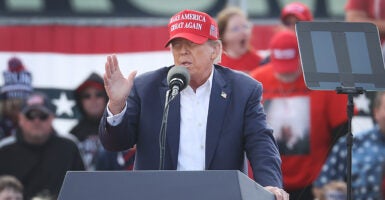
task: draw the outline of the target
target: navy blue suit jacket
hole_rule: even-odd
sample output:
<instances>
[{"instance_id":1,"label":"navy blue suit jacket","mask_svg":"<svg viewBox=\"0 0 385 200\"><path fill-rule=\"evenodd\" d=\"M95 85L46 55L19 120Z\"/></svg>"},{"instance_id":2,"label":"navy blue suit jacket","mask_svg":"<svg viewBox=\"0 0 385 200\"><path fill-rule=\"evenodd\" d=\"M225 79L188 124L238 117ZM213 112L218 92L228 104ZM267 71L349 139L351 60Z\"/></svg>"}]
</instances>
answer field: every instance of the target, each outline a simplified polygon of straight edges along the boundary
<instances>
[{"instance_id":1,"label":"navy blue suit jacket","mask_svg":"<svg viewBox=\"0 0 385 200\"><path fill-rule=\"evenodd\" d=\"M271 129L267 127L265 114L261 103L262 93L262 85L247 75L215 64L208 113L206 139L206 154L205 159L206 170L242 170L244 166L244 151L252 165L255 181L264 186L273 186L282 187L281 162L276 143ZM99 133L101 141L107 150L116 151L121 151L132 147L136 144L137 151L135 163L135 169L142 170L157 170L159 166L159 136L165 100L165 96L168 86L166 79L170 67L166 67L140 75L135 79L133 87L127 101L127 108L122 122L116 126L110 126L106 121L106 111L101 121ZM179 94L170 104L167 131L165 163L165 170L175 170L177 166L180 130L180 99Z\"/></svg>"}]
</instances>

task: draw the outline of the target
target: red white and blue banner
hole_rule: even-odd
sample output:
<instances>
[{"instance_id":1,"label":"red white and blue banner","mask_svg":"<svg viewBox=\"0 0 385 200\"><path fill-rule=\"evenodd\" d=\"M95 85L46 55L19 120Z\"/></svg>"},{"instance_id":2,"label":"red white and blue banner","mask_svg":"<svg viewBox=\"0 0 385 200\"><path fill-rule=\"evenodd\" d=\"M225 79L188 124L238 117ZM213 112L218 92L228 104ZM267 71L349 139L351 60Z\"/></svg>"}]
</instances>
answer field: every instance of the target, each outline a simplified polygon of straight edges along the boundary
<instances>
[{"instance_id":1,"label":"red white and blue banner","mask_svg":"<svg viewBox=\"0 0 385 200\"><path fill-rule=\"evenodd\" d=\"M32 85L36 90L40 90L47 93L56 107L56 118L54 125L58 132L65 135L75 124L79 115L73 96L73 90L78 87L93 71L103 76L104 72L104 66L107 55L117 54L123 74L128 75L132 70L137 70L139 74L151 70L165 66L173 63L172 57L168 49L164 47L164 42L167 38L167 31L166 27L98 27L53 25L35 26L8 26L0 27L0 71L3 72L7 69L8 60L12 57L17 57L21 60L25 67L32 75ZM0 78L0 83L4 84L4 78L1 73Z\"/></svg>"},{"instance_id":2,"label":"red white and blue banner","mask_svg":"<svg viewBox=\"0 0 385 200\"><path fill-rule=\"evenodd\" d=\"M103 77L105 63L107 55L116 54L123 74L128 75L132 70L137 70L138 74L161 67L173 64L173 59L169 49L163 46L168 37L167 26L108 26L66 25L54 24L52 25L6 25L0 26L0 72L7 70L8 60L12 57L18 57L23 63L26 68L32 75L32 86L37 90L41 90L47 93L56 107L56 119L53 124L59 133L66 134L76 123L79 116L73 97L73 90L93 72L99 73ZM277 29L277 25L254 25L253 30L253 37L252 46L259 51L266 50L271 37ZM356 120L353 124L353 130L359 131L372 126L371 118L366 115L362 119ZM357 108L369 114L369 101L367 97L363 96L355 99ZM2 73L0 79L0 84L5 83Z\"/></svg>"}]
</instances>

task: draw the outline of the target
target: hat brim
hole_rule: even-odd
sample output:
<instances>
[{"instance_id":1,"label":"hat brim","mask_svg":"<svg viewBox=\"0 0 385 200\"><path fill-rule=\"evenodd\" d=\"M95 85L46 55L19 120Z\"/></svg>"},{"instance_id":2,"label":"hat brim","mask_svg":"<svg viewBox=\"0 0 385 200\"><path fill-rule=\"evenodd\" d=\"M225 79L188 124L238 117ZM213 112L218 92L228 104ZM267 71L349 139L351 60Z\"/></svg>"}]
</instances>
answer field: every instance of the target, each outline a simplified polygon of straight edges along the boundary
<instances>
[{"instance_id":1,"label":"hat brim","mask_svg":"<svg viewBox=\"0 0 385 200\"><path fill-rule=\"evenodd\" d=\"M201 44L205 43L208 39L207 37L202 36L191 33L188 33L184 32L182 33L178 33L174 35L166 42L165 47L170 46L168 45L172 42L171 41L177 38L183 38L188 40L192 42L197 44Z\"/></svg>"},{"instance_id":2,"label":"hat brim","mask_svg":"<svg viewBox=\"0 0 385 200\"><path fill-rule=\"evenodd\" d=\"M310 21L310 19L306 19L308 18L302 14L294 12L287 12L289 13L285 13L281 18L281 21L283 21L289 16L294 16L300 21Z\"/></svg>"},{"instance_id":3,"label":"hat brim","mask_svg":"<svg viewBox=\"0 0 385 200\"><path fill-rule=\"evenodd\" d=\"M300 67L300 61L297 57L296 59L286 60L278 60L272 59L271 62L272 66L276 72L281 73L293 73L298 71Z\"/></svg>"},{"instance_id":4,"label":"hat brim","mask_svg":"<svg viewBox=\"0 0 385 200\"><path fill-rule=\"evenodd\" d=\"M32 110L37 110L50 115L54 113L49 109L44 106L40 105L32 105L34 106L29 106L24 108L22 111L23 115L24 114Z\"/></svg>"}]
</instances>

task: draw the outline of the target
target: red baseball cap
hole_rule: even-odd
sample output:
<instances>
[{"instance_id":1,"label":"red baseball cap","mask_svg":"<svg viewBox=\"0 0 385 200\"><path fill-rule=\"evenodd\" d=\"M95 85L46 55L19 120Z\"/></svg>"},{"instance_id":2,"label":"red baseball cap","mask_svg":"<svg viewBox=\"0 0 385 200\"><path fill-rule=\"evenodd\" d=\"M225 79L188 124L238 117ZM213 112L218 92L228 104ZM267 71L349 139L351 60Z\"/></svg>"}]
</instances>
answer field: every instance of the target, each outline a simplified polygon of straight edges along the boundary
<instances>
[{"instance_id":1,"label":"red baseball cap","mask_svg":"<svg viewBox=\"0 0 385 200\"><path fill-rule=\"evenodd\" d=\"M285 18L290 15L294 15L300 21L313 21L313 17L309 7L302 3L298 2L293 2L289 4L288 4L282 9L281 14L281 21L284 21Z\"/></svg>"},{"instance_id":2,"label":"red baseball cap","mask_svg":"<svg viewBox=\"0 0 385 200\"><path fill-rule=\"evenodd\" d=\"M271 41L269 46L271 59L271 63L276 72L281 73L292 73L298 71L300 66L299 51L298 47L297 38L294 32L290 30L283 30L274 35Z\"/></svg>"},{"instance_id":3,"label":"red baseball cap","mask_svg":"<svg viewBox=\"0 0 385 200\"><path fill-rule=\"evenodd\" d=\"M191 41L197 44L201 44L205 43L209 39L214 40L218 40L218 27L216 21L211 17L207 14L203 12L192 10L184 10L171 17L168 26L169 35L169 39L165 46L167 47L172 40L176 38L183 38Z\"/></svg>"}]
</instances>

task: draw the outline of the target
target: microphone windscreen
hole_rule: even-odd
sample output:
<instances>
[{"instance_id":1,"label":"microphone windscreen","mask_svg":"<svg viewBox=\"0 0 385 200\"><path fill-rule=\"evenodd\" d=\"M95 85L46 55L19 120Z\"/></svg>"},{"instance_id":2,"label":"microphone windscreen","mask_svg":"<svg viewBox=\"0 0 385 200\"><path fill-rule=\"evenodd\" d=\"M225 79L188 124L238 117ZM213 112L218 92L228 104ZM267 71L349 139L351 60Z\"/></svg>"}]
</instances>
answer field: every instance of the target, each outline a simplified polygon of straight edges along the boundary
<instances>
[{"instance_id":1,"label":"microphone windscreen","mask_svg":"<svg viewBox=\"0 0 385 200\"><path fill-rule=\"evenodd\" d=\"M187 68L182 66L173 66L169 71L167 75L167 81L169 85L173 79L180 79L184 82L183 83L180 88L180 92L181 91L189 85L190 79L190 75Z\"/></svg>"}]
</instances>

